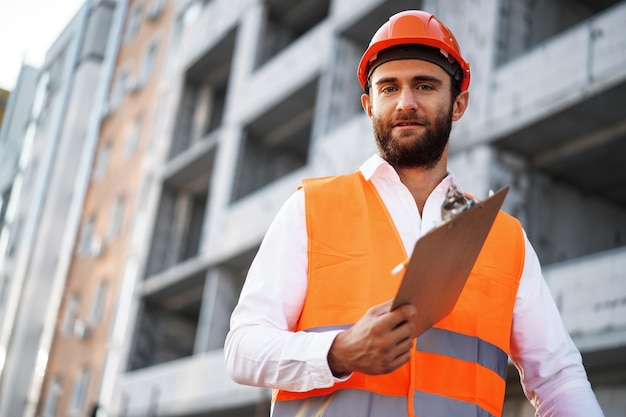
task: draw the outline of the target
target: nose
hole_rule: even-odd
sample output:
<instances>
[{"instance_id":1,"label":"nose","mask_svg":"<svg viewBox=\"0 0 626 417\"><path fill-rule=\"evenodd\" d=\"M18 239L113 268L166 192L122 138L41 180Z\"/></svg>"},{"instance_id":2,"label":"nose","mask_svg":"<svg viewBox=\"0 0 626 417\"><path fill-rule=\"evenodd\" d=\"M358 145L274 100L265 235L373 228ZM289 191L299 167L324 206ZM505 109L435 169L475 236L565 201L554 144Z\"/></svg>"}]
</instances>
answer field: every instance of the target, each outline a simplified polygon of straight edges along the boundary
<instances>
[{"instance_id":1,"label":"nose","mask_svg":"<svg viewBox=\"0 0 626 417\"><path fill-rule=\"evenodd\" d=\"M416 111L418 106L416 98L414 92L411 88L402 88L399 93L397 102L396 106L397 110L406 112L411 111Z\"/></svg>"}]
</instances>

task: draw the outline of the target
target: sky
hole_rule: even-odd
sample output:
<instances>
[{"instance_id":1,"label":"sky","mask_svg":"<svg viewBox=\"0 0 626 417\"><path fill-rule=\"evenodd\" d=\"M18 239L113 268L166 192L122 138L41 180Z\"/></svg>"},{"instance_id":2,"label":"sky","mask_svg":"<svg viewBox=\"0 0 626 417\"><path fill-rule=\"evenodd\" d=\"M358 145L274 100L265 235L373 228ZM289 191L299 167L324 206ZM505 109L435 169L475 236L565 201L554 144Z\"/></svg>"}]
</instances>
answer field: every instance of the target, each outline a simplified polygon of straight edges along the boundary
<instances>
[{"instance_id":1,"label":"sky","mask_svg":"<svg viewBox=\"0 0 626 417\"><path fill-rule=\"evenodd\" d=\"M23 62L38 68L43 64L46 52L79 9L86 0L0 0L0 87L9 90L13 89Z\"/></svg>"}]
</instances>

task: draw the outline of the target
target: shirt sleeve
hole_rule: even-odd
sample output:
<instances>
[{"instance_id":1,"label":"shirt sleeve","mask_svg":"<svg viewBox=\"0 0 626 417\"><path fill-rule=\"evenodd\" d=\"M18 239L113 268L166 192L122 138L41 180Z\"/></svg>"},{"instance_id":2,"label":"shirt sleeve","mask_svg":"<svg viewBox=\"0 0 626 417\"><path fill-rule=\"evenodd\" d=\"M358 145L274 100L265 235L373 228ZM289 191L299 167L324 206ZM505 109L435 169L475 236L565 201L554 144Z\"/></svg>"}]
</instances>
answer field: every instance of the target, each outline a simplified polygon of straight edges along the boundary
<instances>
[{"instance_id":1,"label":"shirt sleeve","mask_svg":"<svg viewBox=\"0 0 626 417\"><path fill-rule=\"evenodd\" d=\"M526 248L525 262L515 305L511 338L511 359L519 371L524 392L537 411L537 417L602 417L603 413L593 392L583 365L581 356L564 326L558 310L543 276L538 258L525 234Z\"/></svg>"},{"instance_id":2,"label":"shirt sleeve","mask_svg":"<svg viewBox=\"0 0 626 417\"><path fill-rule=\"evenodd\" d=\"M328 351L339 331L312 333L294 331L301 312L307 290L307 236L304 203L304 192L300 189L286 201L269 228L251 265L237 305L232 313L229 332L226 338L224 350L227 369L231 377L238 383L262 387L277 388L292 391L305 391L332 386L338 380L332 374L327 361Z\"/></svg>"}]
</instances>

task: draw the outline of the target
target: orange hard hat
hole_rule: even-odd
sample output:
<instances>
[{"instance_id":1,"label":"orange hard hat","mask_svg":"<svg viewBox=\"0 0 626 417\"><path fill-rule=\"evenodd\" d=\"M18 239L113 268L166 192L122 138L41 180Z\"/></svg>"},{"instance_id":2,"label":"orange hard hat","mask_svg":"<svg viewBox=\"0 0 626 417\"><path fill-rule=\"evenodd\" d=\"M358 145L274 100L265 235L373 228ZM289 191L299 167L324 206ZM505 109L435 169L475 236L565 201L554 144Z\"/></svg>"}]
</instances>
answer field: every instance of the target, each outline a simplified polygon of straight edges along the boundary
<instances>
[{"instance_id":1,"label":"orange hard hat","mask_svg":"<svg viewBox=\"0 0 626 417\"><path fill-rule=\"evenodd\" d=\"M411 10L398 13L390 17L388 21L383 24L373 36L367 49L363 55L358 67L358 78L361 85L365 90L372 67L380 52L400 45L422 45L433 48L442 55L436 59L432 61L443 67L439 61L448 61L450 65L458 65L460 69L457 82L461 92L468 89L470 80L470 71L469 64L462 57L458 43L450 30L432 14L417 10ZM449 69L443 68L449 73Z\"/></svg>"}]
</instances>

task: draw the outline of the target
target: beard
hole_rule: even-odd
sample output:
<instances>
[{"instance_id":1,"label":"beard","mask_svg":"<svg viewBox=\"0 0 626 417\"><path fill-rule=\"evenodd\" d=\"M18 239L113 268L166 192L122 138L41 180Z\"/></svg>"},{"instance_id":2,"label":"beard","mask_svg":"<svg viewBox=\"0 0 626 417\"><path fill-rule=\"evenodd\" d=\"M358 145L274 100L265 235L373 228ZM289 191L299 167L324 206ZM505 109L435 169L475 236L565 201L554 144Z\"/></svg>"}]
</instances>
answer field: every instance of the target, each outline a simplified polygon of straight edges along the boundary
<instances>
[{"instance_id":1,"label":"beard","mask_svg":"<svg viewBox=\"0 0 626 417\"><path fill-rule=\"evenodd\" d=\"M398 118L404 121L414 121L420 123L425 129L424 133L400 132L399 137L394 140L393 135L393 126L395 119L385 121L377 116L373 116L372 120L374 133L378 149L382 158L395 168L422 168L431 169L439 162L448 143L452 125L452 117L453 105L446 111L439 111L437 117L432 121L413 114L408 116L400 115Z\"/></svg>"}]
</instances>

